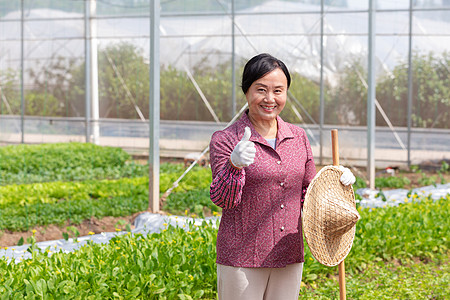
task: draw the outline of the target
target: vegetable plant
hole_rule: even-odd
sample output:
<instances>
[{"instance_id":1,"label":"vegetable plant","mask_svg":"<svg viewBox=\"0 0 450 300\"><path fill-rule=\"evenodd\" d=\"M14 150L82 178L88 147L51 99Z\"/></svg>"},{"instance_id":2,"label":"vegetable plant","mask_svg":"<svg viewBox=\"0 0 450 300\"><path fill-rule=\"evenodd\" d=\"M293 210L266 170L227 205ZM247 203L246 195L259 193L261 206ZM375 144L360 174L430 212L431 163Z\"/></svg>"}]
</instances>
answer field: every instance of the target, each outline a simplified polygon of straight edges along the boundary
<instances>
[{"instance_id":1,"label":"vegetable plant","mask_svg":"<svg viewBox=\"0 0 450 300\"><path fill-rule=\"evenodd\" d=\"M18 262L7 262L6 258L0 258L0 299L31 298L56 299L139 299L216 299L216 281L215 248L218 223L211 221L198 226L187 224L183 227L166 226L161 232L144 235L127 233L115 237L107 244L95 244L91 242L73 252L65 253L56 247L39 250L31 246L32 258ZM450 281L448 232L450 216L450 195L435 201L428 197L416 196L414 202L410 199L399 206L374 209L359 208L361 219L356 226L356 234L352 249L346 259L347 297L354 299L392 298L401 299L447 299L450 295L448 289ZM337 267L331 268L323 266L316 261L305 243L305 261L300 298L323 299L337 299L339 295L337 276Z\"/></svg>"}]
</instances>

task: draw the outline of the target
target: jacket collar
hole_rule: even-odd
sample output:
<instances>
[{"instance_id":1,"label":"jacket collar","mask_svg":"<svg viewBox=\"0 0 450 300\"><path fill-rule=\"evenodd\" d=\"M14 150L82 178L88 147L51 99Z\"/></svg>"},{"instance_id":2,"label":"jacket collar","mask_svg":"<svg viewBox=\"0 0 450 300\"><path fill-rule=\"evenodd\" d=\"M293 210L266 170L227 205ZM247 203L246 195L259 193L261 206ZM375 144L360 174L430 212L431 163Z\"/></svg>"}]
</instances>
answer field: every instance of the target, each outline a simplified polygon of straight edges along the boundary
<instances>
[{"instance_id":1,"label":"jacket collar","mask_svg":"<svg viewBox=\"0 0 450 300\"><path fill-rule=\"evenodd\" d=\"M239 120L242 122L240 127L242 127L242 134L246 126L250 127L252 134L250 140L254 142L258 142L262 144L268 144L266 140L257 132L250 120L248 116L248 108L242 115L241 119ZM283 139L289 138L293 138L295 136L294 135L286 122L281 119L281 117L277 116L278 131L277 132L277 140L276 144L278 145ZM241 128L238 129L241 130Z\"/></svg>"}]
</instances>

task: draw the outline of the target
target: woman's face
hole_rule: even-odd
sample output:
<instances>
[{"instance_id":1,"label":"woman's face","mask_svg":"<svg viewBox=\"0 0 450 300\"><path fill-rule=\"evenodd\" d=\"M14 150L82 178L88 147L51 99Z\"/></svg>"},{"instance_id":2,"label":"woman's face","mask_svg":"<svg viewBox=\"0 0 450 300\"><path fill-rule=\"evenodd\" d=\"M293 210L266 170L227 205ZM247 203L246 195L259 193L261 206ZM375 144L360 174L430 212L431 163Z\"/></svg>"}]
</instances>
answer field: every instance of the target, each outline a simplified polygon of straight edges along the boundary
<instances>
[{"instance_id":1,"label":"woman's face","mask_svg":"<svg viewBox=\"0 0 450 300\"><path fill-rule=\"evenodd\" d=\"M261 78L253 82L246 94L246 98L249 106L249 115L252 120L258 122L265 122L274 120L284 108L287 97L287 79L284 73L280 68L276 68Z\"/></svg>"}]
</instances>

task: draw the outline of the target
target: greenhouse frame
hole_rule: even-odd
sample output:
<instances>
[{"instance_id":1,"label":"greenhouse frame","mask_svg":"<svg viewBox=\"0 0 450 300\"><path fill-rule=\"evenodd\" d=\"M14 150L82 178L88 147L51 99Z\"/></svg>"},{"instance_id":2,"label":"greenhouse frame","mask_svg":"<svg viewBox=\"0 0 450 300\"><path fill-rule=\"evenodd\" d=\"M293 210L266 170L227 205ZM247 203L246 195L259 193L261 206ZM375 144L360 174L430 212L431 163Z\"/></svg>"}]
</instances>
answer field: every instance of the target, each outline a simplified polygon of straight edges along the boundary
<instances>
[{"instance_id":1,"label":"greenhouse frame","mask_svg":"<svg viewBox=\"0 0 450 300\"><path fill-rule=\"evenodd\" d=\"M450 0L411 1L299 0L270 1L260 0L91 0L87 1L51 0L0 0L0 144L69 142L74 141L121 147L136 155L153 156L154 165L159 157L183 157L189 153L206 152L212 132L226 127L244 108L245 98L240 89L240 76L246 60L259 53L267 52L284 61L290 70L293 79L289 94L289 101L281 117L306 129L318 164L325 164L331 161L330 129L339 129L341 161L348 165L367 165L368 169L394 165L408 166L428 160L450 159L450 68Z\"/></svg>"}]
</instances>

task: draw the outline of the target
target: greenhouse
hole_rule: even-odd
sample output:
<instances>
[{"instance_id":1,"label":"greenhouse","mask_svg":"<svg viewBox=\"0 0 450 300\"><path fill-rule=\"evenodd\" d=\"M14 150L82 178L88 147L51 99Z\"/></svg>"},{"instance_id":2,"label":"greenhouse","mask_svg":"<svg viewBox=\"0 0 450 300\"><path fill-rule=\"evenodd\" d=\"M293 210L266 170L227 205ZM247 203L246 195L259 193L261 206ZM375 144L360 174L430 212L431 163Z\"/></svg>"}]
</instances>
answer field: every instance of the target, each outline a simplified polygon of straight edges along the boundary
<instances>
[{"instance_id":1,"label":"greenhouse","mask_svg":"<svg viewBox=\"0 0 450 300\"><path fill-rule=\"evenodd\" d=\"M367 92L370 69L368 71L369 1L325 1L321 7L320 1L170 1L161 1L159 29L161 154L165 156L183 156L185 151L201 151L206 146L213 131L223 128L243 106L244 98L239 88L240 72L246 59L260 52L271 53L286 62L294 76L289 106L283 113L285 120L307 127L315 151L321 160L330 156L327 146L329 139L323 132L334 126L341 129L343 155L350 160L367 160ZM149 113L150 7L147 1L98 1L92 14L85 1L2 1L0 42L1 98L1 142L6 143L34 143L96 140L99 144L126 147L137 152L145 152L148 147L148 131L146 123ZM450 44L449 10L444 1L420 1L410 8L408 1L377 1L373 45L373 68L376 84L376 113L375 158L381 163L418 163L424 155L437 159L448 157L449 133L448 55ZM87 46L98 49L95 59L97 79L95 85L87 79L85 61L94 59ZM96 24L95 37L87 32L92 21ZM85 91L98 92L89 98Z\"/></svg>"},{"instance_id":2,"label":"greenhouse","mask_svg":"<svg viewBox=\"0 0 450 300\"><path fill-rule=\"evenodd\" d=\"M30 297L75 299L80 298L216 299L216 236L223 210L210 200L212 171L209 152L212 135L236 122L249 107L242 89L242 75L246 61L260 53L268 53L286 63L292 79L280 118L306 131L317 169L336 162L330 131L338 129L340 164L349 168L357 178L352 186L360 219L356 225L356 237L347 261L347 291L349 299L447 299L449 282L448 251L450 175L450 0L241 0L0 0L0 299ZM300 298L337 299L339 291L335 269L322 266L306 245ZM424 275L419 285L415 267ZM77 276L71 276L70 266L76 265ZM401 279L412 289L408 290L396 282Z\"/></svg>"}]
</instances>

